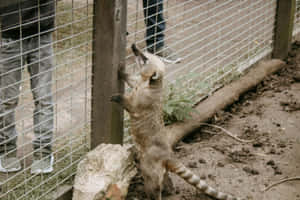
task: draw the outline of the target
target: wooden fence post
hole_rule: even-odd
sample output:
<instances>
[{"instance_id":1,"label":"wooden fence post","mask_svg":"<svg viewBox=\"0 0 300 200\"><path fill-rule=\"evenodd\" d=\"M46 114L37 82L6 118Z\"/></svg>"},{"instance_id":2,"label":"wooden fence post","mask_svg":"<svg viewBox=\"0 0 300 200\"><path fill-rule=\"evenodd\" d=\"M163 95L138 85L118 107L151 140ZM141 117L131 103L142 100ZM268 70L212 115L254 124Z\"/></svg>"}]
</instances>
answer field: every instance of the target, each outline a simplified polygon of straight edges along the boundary
<instances>
[{"instance_id":1,"label":"wooden fence post","mask_svg":"<svg viewBox=\"0 0 300 200\"><path fill-rule=\"evenodd\" d=\"M124 89L124 85L119 81L117 73L119 67L125 64L126 41L127 9L127 0L94 0L94 20L93 24L94 28L93 37L93 67L92 71L93 75L92 82L92 109L91 140L91 148L94 148L101 143L106 143L121 144L123 140L123 110L117 105L110 102L111 95L117 93L123 93Z\"/></svg>"},{"instance_id":2,"label":"wooden fence post","mask_svg":"<svg viewBox=\"0 0 300 200\"><path fill-rule=\"evenodd\" d=\"M296 0L277 0L277 9L276 20L274 44L274 48L272 57L274 58L285 59L287 56L291 46L293 29L294 23L294 19L296 3Z\"/></svg>"}]
</instances>

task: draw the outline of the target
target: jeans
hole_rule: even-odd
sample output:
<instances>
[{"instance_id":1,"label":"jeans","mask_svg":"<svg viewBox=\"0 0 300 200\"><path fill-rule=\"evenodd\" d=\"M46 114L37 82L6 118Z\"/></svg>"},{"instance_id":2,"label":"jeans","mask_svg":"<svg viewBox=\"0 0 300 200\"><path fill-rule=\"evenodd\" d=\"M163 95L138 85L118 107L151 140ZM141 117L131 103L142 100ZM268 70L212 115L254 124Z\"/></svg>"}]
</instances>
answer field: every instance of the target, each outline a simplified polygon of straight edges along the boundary
<instances>
[{"instance_id":1,"label":"jeans","mask_svg":"<svg viewBox=\"0 0 300 200\"><path fill-rule=\"evenodd\" d=\"M165 21L163 15L163 0L143 0L144 13L146 28L146 42L148 50L153 53L154 52L158 49L163 47L164 45L164 32L166 25L165 26Z\"/></svg>"},{"instance_id":2,"label":"jeans","mask_svg":"<svg viewBox=\"0 0 300 200\"><path fill-rule=\"evenodd\" d=\"M20 88L22 68L26 62L28 66L28 70L30 74L30 79L31 89L33 96L35 109L33 115L35 140L34 138L33 145L35 150L39 149L39 153L46 154L50 154L53 131L54 118L51 87L52 78L53 60L52 36L50 32L39 37L28 38L22 41L22 52L21 49L21 42L10 38L2 38L2 42L0 52L0 154L10 151L15 150L17 147L16 143L17 139L17 135L15 121L15 110L17 106L20 92Z\"/></svg>"}]
</instances>

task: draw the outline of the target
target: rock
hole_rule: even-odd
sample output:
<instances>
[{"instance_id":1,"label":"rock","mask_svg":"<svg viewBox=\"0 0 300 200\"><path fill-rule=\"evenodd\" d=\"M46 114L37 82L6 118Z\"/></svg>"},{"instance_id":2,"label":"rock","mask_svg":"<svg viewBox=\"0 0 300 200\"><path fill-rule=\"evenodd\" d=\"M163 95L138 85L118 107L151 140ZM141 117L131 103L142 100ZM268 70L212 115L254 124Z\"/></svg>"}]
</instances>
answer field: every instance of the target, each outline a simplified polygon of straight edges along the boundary
<instances>
[{"instance_id":1,"label":"rock","mask_svg":"<svg viewBox=\"0 0 300 200\"><path fill-rule=\"evenodd\" d=\"M217 165L219 167L224 167L225 166L222 162L218 162Z\"/></svg>"},{"instance_id":2,"label":"rock","mask_svg":"<svg viewBox=\"0 0 300 200\"><path fill-rule=\"evenodd\" d=\"M280 148L285 148L286 146L285 142L281 141L276 145Z\"/></svg>"},{"instance_id":3,"label":"rock","mask_svg":"<svg viewBox=\"0 0 300 200\"><path fill-rule=\"evenodd\" d=\"M275 154L276 152L275 148L271 148L269 151L270 154Z\"/></svg>"},{"instance_id":4,"label":"rock","mask_svg":"<svg viewBox=\"0 0 300 200\"><path fill-rule=\"evenodd\" d=\"M274 160L269 160L266 164L271 166L275 166L275 164Z\"/></svg>"},{"instance_id":5,"label":"rock","mask_svg":"<svg viewBox=\"0 0 300 200\"><path fill-rule=\"evenodd\" d=\"M75 179L73 196L73 200L101 200L116 194L115 199L117 200L125 199L131 179L136 175L137 171L135 167L133 154L131 150L132 145L123 145L102 144L87 154L83 160L79 164L77 169L77 173Z\"/></svg>"},{"instance_id":6,"label":"rock","mask_svg":"<svg viewBox=\"0 0 300 200\"><path fill-rule=\"evenodd\" d=\"M119 187L116 184L110 185L108 188L104 198L101 198L106 200L107 199L120 200L125 199L122 196L120 188L117 188Z\"/></svg>"},{"instance_id":7,"label":"rock","mask_svg":"<svg viewBox=\"0 0 300 200\"><path fill-rule=\"evenodd\" d=\"M209 173L207 177L212 180L215 180L216 177L214 175L210 174Z\"/></svg>"},{"instance_id":8,"label":"rock","mask_svg":"<svg viewBox=\"0 0 300 200\"><path fill-rule=\"evenodd\" d=\"M259 171L255 169L251 168L247 166L242 169L249 174L254 175L258 175L259 173Z\"/></svg>"},{"instance_id":9,"label":"rock","mask_svg":"<svg viewBox=\"0 0 300 200\"><path fill-rule=\"evenodd\" d=\"M197 168L197 162L189 162L188 165L189 168Z\"/></svg>"},{"instance_id":10,"label":"rock","mask_svg":"<svg viewBox=\"0 0 300 200\"><path fill-rule=\"evenodd\" d=\"M207 163L205 159L201 158L197 161L202 164L206 164Z\"/></svg>"},{"instance_id":11,"label":"rock","mask_svg":"<svg viewBox=\"0 0 300 200\"><path fill-rule=\"evenodd\" d=\"M282 173L278 166L276 165L272 166L272 167L274 171L274 174L277 175L281 175Z\"/></svg>"},{"instance_id":12,"label":"rock","mask_svg":"<svg viewBox=\"0 0 300 200\"><path fill-rule=\"evenodd\" d=\"M207 177L205 174L201 174L200 176L200 180L201 179L205 180Z\"/></svg>"},{"instance_id":13,"label":"rock","mask_svg":"<svg viewBox=\"0 0 300 200\"><path fill-rule=\"evenodd\" d=\"M258 148L263 146L263 143L260 141L255 141L257 142L253 143L252 147L253 145L253 147Z\"/></svg>"}]
</instances>

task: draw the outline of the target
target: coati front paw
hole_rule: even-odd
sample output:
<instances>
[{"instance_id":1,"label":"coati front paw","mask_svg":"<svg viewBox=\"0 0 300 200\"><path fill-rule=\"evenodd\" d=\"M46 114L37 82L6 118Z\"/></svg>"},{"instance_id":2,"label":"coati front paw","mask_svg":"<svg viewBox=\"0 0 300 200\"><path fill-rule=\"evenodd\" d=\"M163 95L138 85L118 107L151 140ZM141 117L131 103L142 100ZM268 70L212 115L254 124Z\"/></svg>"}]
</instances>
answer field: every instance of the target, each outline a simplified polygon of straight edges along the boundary
<instances>
[{"instance_id":1,"label":"coati front paw","mask_svg":"<svg viewBox=\"0 0 300 200\"><path fill-rule=\"evenodd\" d=\"M118 68L118 79L121 80L126 80L127 76L127 74L125 72L125 64L123 63L121 63Z\"/></svg>"},{"instance_id":2,"label":"coati front paw","mask_svg":"<svg viewBox=\"0 0 300 200\"><path fill-rule=\"evenodd\" d=\"M124 71L124 69L120 68L118 70L118 78L119 80L123 80L123 81L127 79L127 75Z\"/></svg>"},{"instance_id":3,"label":"coati front paw","mask_svg":"<svg viewBox=\"0 0 300 200\"><path fill-rule=\"evenodd\" d=\"M121 94L118 94L111 96L111 100L110 98L111 102L120 103L118 104L122 103L123 99L123 96Z\"/></svg>"}]
</instances>

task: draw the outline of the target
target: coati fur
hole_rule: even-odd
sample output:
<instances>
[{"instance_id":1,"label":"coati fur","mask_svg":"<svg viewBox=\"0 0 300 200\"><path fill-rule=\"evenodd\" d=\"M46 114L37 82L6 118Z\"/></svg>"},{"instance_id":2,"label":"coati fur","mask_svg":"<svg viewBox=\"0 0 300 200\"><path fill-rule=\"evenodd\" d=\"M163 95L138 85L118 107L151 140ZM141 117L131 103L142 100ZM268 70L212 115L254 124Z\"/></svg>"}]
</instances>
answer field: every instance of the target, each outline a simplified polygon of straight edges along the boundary
<instances>
[{"instance_id":1,"label":"coati fur","mask_svg":"<svg viewBox=\"0 0 300 200\"><path fill-rule=\"evenodd\" d=\"M120 69L119 74L120 78L124 80L132 90L124 95L118 94L111 97L111 101L118 103L129 113L131 126L130 133L138 150L140 164L140 168L144 181L146 195L152 200L161 200L161 196L164 179L168 171L176 174L182 178L188 183L194 186L206 194L218 200L240 200L232 195L217 191L187 168L173 156L172 147L165 141L159 136L166 134L166 129L164 125L162 112L163 100L163 81L165 70L165 64L156 56L147 52L142 52L133 44L132 49L136 58L136 62L141 71L137 74L133 75L125 74L124 69Z\"/></svg>"}]
</instances>

